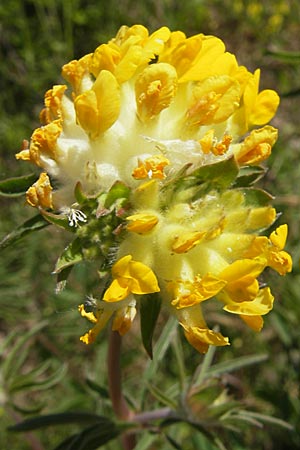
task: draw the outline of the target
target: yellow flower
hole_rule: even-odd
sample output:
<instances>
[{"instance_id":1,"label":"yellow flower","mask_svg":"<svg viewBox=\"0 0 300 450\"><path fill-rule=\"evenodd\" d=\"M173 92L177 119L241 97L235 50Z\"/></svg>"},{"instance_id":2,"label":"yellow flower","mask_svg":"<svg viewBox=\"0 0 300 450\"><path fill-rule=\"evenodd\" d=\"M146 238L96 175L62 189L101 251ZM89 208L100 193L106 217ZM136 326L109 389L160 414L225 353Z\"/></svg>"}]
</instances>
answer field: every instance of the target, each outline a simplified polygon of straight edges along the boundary
<instances>
[{"instance_id":1,"label":"yellow flower","mask_svg":"<svg viewBox=\"0 0 300 450\"><path fill-rule=\"evenodd\" d=\"M263 316L272 309L274 299L269 287L262 287L261 277L267 266L283 275L292 270L292 257L284 250L288 226L281 226L267 238L264 231L275 222L278 214L271 204L273 197L255 185L264 172L260 164L268 158L277 139L277 130L268 124L276 112L280 100L275 91L268 89L259 91L260 69L252 73L239 64L235 56L227 51L221 39L203 34L188 37L181 31L173 32L164 26L150 34L143 25L121 26L115 37L97 47L93 52L63 66L62 75L66 82L47 91L40 118L43 125L33 132L30 143L25 142L16 158L36 164L42 171L40 178L27 192L27 203L40 209L53 209L48 218L58 225L68 217L75 238L59 260L59 268L70 267L83 259L95 262L101 276L98 301L91 313L80 305L80 314L93 323L94 327L80 339L89 344L112 317L111 327L122 335L128 332L142 300L141 315L154 298L169 312L177 318L188 341L200 352L206 352L210 345L227 346L229 339L213 329L218 323L208 326L203 316L202 307L223 309L222 313L236 314L252 329L259 331L263 325Z\"/></svg>"},{"instance_id":2,"label":"yellow flower","mask_svg":"<svg viewBox=\"0 0 300 450\"><path fill-rule=\"evenodd\" d=\"M114 279L109 287L105 292L103 298L107 302L116 302L124 299L131 293L141 295L160 291L156 277L151 269L144 264L140 262L132 260L132 255L126 255L115 263L112 268L112 275Z\"/></svg>"}]
</instances>

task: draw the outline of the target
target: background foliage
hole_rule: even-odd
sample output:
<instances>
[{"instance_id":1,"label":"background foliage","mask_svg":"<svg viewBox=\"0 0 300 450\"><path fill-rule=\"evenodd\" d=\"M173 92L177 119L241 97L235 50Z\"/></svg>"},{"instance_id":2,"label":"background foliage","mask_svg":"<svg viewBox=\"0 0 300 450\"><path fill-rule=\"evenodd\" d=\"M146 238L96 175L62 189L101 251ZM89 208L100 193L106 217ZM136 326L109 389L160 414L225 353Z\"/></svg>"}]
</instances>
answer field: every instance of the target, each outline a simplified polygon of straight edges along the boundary
<instances>
[{"instance_id":1,"label":"background foliage","mask_svg":"<svg viewBox=\"0 0 300 450\"><path fill-rule=\"evenodd\" d=\"M0 179L28 172L28 166L15 162L14 155L38 124L38 113L42 106L44 92L60 81L60 68L66 62L90 52L114 35L122 24L142 23L152 31L162 25L185 31L188 36L200 32L217 35L225 42L228 50L236 54L240 63L251 69L262 68L261 87L275 89L282 97L280 109L273 123L281 132L269 164L270 168L263 182L266 189L276 196L276 208L284 214L277 222L288 223L290 232L288 248L294 259L293 273L283 278L273 275L270 281L277 299L274 310L267 318L263 332L256 335L230 318L218 318L231 337L232 346L215 352L214 362L219 363L247 355L264 355L260 364L221 375L219 382L228 388L229 395L262 413L267 413L287 421L294 426L294 431L289 432L272 424L257 430L246 428L239 434L231 433L224 437L227 448L235 450L258 448L279 450L300 448L300 410L299 389L300 357L300 302L299 243L300 199L299 195L300 163L299 95L300 91L300 6L297 0L267 0L263 2L252 0L192 0L185 2L174 0L154 0L137 2L133 0L90 0L9 0L0 4L0 44L1 48L0 71ZM76 431L76 425L17 435L6 432L6 427L33 414L72 410L83 410L111 414L105 387L107 383L105 365L107 341L105 331L95 345L86 348L77 337L86 329L77 312L77 306L82 300L82 292L92 290L93 283L87 266L75 268L70 287L57 296L54 292L55 280L49 274L53 269L57 255L64 245L64 236L50 227L1 252L0 279L0 350L1 360L0 385L0 448L41 450L55 447L61 439ZM136 389L141 387L141 373L148 370L147 401L150 407L155 405L159 396L150 383L155 382L165 393L173 390L179 375L178 357L172 345L160 357L158 370L152 369L140 342L138 329L125 337L123 363L127 396L134 401ZM0 238L33 214L31 207L24 208L24 200L1 198ZM204 438L191 435L183 425L177 427L174 439L180 437L184 449L214 449ZM189 377L203 359L183 341L182 357L186 372ZM172 442L162 438L154 448L172 449ZM114 442L105 448L116 449ZM181 342L176 333L173 338Z\"/></svg>"}]
</instances>

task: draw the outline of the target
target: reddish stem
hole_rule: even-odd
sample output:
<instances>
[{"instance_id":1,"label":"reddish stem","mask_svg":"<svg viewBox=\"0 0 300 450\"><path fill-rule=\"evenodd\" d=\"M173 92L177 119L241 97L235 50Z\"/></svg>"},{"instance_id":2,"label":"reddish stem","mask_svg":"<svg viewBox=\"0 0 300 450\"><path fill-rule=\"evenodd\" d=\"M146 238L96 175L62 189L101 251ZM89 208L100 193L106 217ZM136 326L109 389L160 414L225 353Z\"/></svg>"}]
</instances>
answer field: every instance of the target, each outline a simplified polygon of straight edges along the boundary
<instances>
[{"instance_id":1,"label":"reddish stem","mask_svg":"<svg viewBox=\"0 0 300 450\"><path fill-rule=\"evenodd\" d=\"M108 360L108 381L110 397L112 402L113 409L118 419L125 420L130 420L132 416L132 413L129 408L122 391L121 361L121 347L122 339L118 332L112 330L109 337ZM133 434L125 433L122 437L122 441L124 450L132 450L135 446L135 437Z\"/></svg>"}]
</instances>

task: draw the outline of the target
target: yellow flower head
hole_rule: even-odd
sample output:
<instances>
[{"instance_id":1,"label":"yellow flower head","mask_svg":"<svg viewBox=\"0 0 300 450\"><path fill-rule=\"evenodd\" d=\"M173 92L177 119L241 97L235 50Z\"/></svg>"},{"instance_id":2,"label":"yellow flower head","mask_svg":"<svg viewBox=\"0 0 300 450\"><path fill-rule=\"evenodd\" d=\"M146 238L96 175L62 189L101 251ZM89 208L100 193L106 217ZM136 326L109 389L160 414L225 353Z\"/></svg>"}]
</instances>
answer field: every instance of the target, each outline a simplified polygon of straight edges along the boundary
<instances>
[{"instance_id":1,"label":"yellow flower head","mask_svg":"<svg viewBox=\"0 0 300 450\"><path fill-rule=\"evenodd\" d=\"M260 69L252 73L238 63L219 38L200 34L188 37L181 31L173 32L164 26L151 34L143 25L122 26L115 37L97 47L94 52L63 65L62 75L66 82L47 91L41 117L42 126L33 132L30 142L15 157L35 164L43 170L39 179L27 192L27 203L40 209L45 219L74 233L74 239L59 258L56 268L61 280L74 264L86 259L95 263L100 277L95 304L91 310L82 304L79 309L82 316L95 326L80 339L89 344L111 318L111 327L122 335L128 331L137 313L150 322L148 329L155 325L151 308L160 305L176 316L188 341L200 352L206 352L209 345L226 346L230 340L206 324L202 309L208 305L239 317L252 329L259 331L264 323L262 317L272 309L274 296L261 280L265 268L270 267L283 276L292 269L291 257L284 249L288 227L280 226L267 238L265 230L275 222L278 214L271 205L272 196L255 185L265 172L261 164L267 160L277 139L277 130L268 124L275 114L279 103L279 97L273 89L259 90Z\"/></svg>"}]
</instances>

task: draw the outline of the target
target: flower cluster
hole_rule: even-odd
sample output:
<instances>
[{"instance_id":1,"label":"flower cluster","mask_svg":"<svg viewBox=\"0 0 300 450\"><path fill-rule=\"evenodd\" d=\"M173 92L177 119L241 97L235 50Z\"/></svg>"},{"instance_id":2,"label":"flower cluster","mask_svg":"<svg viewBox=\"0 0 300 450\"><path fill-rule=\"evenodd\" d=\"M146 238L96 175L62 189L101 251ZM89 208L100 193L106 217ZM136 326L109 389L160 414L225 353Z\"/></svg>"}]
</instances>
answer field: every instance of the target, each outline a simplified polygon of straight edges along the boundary
<instances>
[{"instance_id":1,"label":"flower cluster","mask_svg":"<svg viewBox=\"0 0 300 450\"><path fill-rule=\"evenodd\" d=\"M260 277L268 266L282 275L291 270L291 256L283 250L287 235L287 225L280 226L267 237L261 234L275 222L277 214L271 203L272 197L266 192L253 186L264 173L262 162L267 159L277 138L277 130L268 124L276 112L279 102L278 95L272 90L259 91L260 71L251 72L238 64L234 55L226 52L224 43L216 37L199 34L188 38L180 31L172 32L165 26L151 34L141 24L130 27L123 26L114 38L98 47L94 52L63 66L62 75L68 84L55 86L45 94L45 106L40 115L42 126L34 131L30 142L15 157L34 163L42 169L40 177L27 191L27 202L38 209L46 219L73 232L74 239L58 260L56 268L60 281L65 281L73 265L85 259L95 260L100 276L98 298L79 306L80 313L95 325L80 339L87 344L91 342L111 318L112 328L122 335L130 329L140 303L145 302L144 312L159 300L178 320L188 341L200 352L206 352L210 345L224 346L229 344L229 338L208 327L203 314L203 302L213 301L227 312L238 316L249 326L258 332L263 326L263 316L272 309L274 296Z\"/></svg>"}]
</instances>

